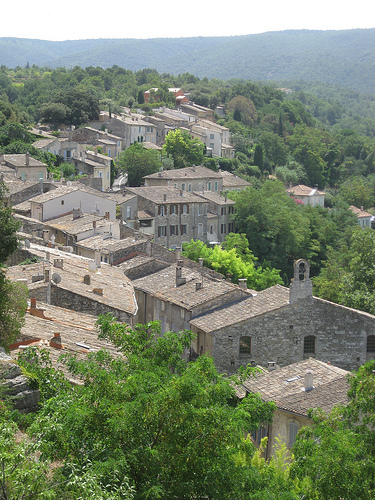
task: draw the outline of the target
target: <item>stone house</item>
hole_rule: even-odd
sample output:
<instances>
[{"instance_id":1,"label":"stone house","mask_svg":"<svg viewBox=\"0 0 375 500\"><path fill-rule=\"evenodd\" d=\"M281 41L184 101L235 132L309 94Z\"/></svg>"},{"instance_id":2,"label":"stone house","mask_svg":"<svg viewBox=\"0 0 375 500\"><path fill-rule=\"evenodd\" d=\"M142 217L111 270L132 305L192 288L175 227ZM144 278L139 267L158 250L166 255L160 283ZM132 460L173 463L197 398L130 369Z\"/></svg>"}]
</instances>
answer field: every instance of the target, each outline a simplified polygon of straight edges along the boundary
<instances>
[{"instance_id":1,"label":"stone house","mask_svg":"<svg viewBox=\"0 0 375 500\"><path fill-rule=\"evenodd\" d=\"M167 170L148 175L144 177L145 186L149 187L154 186L172 186L183 191L194 192L208 192L206 191L220 193L223 189L223 175L208 168L203 166L192 166L186 168Z\"/></svg>"},{"instance_id":2,"label":"stone house","mask_svg":"<svg viewBox=\"0 0 375 500\"><path fill-rule=\"evenodd\" d=\"M153 273L132 281L138 305L137 321L143 323L150 321L157 320L161 322L162 333L169 331L180 331L184 329L189 329L192 318L199 317L207 312L214 311L225 305L236 303L249 295L247 290L224 280L204 275L199 270L183 266L183 260L177 259L176 263Z\"/></svg>"},{"instance_id":3,"label":"stone house","mask_svg":"<svg viewBox=\"0 0 375 500\"><path fill-rule=\"evenodd\" d=\"M91 125L95 128L100 128L104 125L110 132L110 133L123 139L122 147L125 149L127 148L136 142L140 143L149 142L156 144L156 127L153 123L145 121L144 117L141 115L130 114L128 115L123 115L114 117L104 122L93 122Z\"/></svg>"},{"instance_id":4,"label":"stone house","mask_svg":"<svg viewBox=\"0 0 375 500\"><path fill-rule=\"evenodd\" d=\"M102 148L102 152L112 158L117 157L124 149L124 139L120 136L109 133L107 127L104 131L89 127L83 127L73 130L70 134L70 140L73 141L90 146L99 146Z\"/></svg>"},{"instance_id":5,"label":"stone house","mask_svg":"<svg viewBox=\"0 0 375 500\"><path fill-rule=\"evenodd\" d=\"M233 373L242 365L250 364L265 366L271 361L283 366L297 362L309 357L328 362L343 369L350 370L356 369L366 361L375 357L375 316L367 313L335 304L312 295L312 283L309 276L309 265L307 261L300 260L295 263L294 276L289 289L278 285L260 292L255 292L241 302L220 309L191 320L190 327L197 335L197 344L194 351L210 354L220 372Z\"/></svg>"},{"instance_id":6,"label":"stone house","mask_svg":"<svg viewBox=\"0 0 375 500\"><path fill-rule=\"evenodd\" d=\"M15 175L22 180L38 182L42 181L46 181L48 176L46 164L30 156L30 153L24 154L4 154L0 156L0 161L1 165L7 166L15 171Z\"/></svg>"},{"instance_id":7,"label":"stone house","mask_svg":"<svg viewBox=\"0 0 375 500\"><path fill-rule=\"evenodd\" d=\"M132 325L137 311L137 305L132 284L120 268L89 259L70 253L61 251L55 248L47 248L31 243L28 250L31 256L36 256L40 258L40 262L33 264L11 267L7 268L7 278L13 281L22 280L27 285L29 292L29 297L41 302L66 308L66 309L93 315L110 313L118 320Z\"/></svg>"},{"instance_id":8,"label":"stone house","mask_svg":"<svg viewBox=\"0 0 375 500\"><path fill-rule=\"evenodd\" d=\"M45 137L34 142L32 145L38 149L51 153L56 156L60 156L61 154L61 146L62 142L56 137Z\"/></svg>"},{"instance_id":9,"label":"stone house","mask_svg":"<svg viewBox=\"0 0 375 500\"><path fill-rule=\"evenodd\" d=\"M78 171L80 175L85 174L94 178L101 179L102 185L102 190L107 191L111 186L111 165L112 161L110 157L99 153L87 150L83 154L81 157L74 160L75 166Z\"/></svg>"},{"instance_id":10,"label":"stone house","mask_svg":"<svg viewBox=\"0 0 375 500\"><path fill-rule=\"evenodd\" d=\"M373 215L365 211L364 210L362 205L360 208L358 208L354 206L350 206L349 208L356 216L358 220L358 222L361 228L365 228L367 227L371 228L371 223L373 216Z\"/></svg>"},{"instance_id":11,"label":"stone house","mask_svg":"<svg viewBox=\"0 0 375 500\"><path fill-rule=\"evenodd\" d=\"M127 193L137 195L137 212L133 214L133 219L127 221L131 226L153 236L154 242L168 248L181 247L183 242L191 241L191 239L207 241L207 201L193 193L169 186L153 186L151 187L144 187L126 188ZM130 199L130 203L134 206L134 201ZM143 228L138 226L138 224L144 224ZM123 209L128 210L126 203Z\"/></svg>"},{"instance_id":12,"label":"stone house","mask_svg":"<svg viewBox=\"0 0 375 500\"><path fill-rule=\"evenodd\" d=\"M308 416L308 410L314 408L320 408L328 415L336 405L346 405L348 401L348 376L350 372L313 358L308 358L281 368L277 368L271 363L268 370L263 370L245 381L237 390L237 395L241 399L250 393L258 393L265 402L273 401L276 405L272 423L263 425L252 434L254 444L258 447L262 438L267 436L268 440L264 458L269 459L274 454L278 439L285 443L290 451L294 444L297 433L302 426L308 426L312 424L312 420Z\"/></svg>"},{"instance_id":13,"label":"stone house","mask_svg":"<svg viewBox=\"0 0 375 500\"><path fill-rule=\"evenodd\" d=\"M234 221L233 219L235 211L235 202L229 199L226 194L224 195L210 191L207 191L199 193L195 193L200 197L208 202L207 225L207 241L211 243L222 243L227 235L234 232Z\"/></svg>"},{"instance_id":14,"label":"stone house","mask_svg":"<svg viewBox=\"0 0 375 500\"><path fill-rule=\"evenodd\" d=\"M306 205L319 206L324 207L324 201L325 193L322 191L320 191L316 188L311 188L307 186L303 185L297 185L287 189L287 193L294 198L302 201Z\"/></svg>"},{"instance_id":15,"label":"stone house","mask_svg":"<svg viewBox=\"0 0 375 500\"><path fill-rule=\"evenodd\" d=\"M176 104L183 103L188 103L189 101L187 97L184 94L183 90L180 88L168 88L168 91L173 94L176 100ZM145 91L144 94L144 99L145 103L154 102L159 102L160 100L159 96L157 94L158 88L152 88L150 89Z\"/></svg>"},{"instance_id":16,"label":"stone house","mask_svg":"<svg viewBox=\"0 0 375 500\"><path fill-rule=\"evenodd\" d=\"M247 181L230 172L223 170L218 169L220 170L218 172L222 175L223 179L223 191L239 191L251 186L251 184Z\"/></svg>"},{"instance_id":17,"label":"stone house","mask_svg":"<svg viewBox=\"0 0 375 500\"><path fill-rule=\"evenodd\" d=\"M198 105L197 104L193 102L188 102L190 103L182 103L180 106L180 110L190 115L194 116L196 120L199 119L205 120L214 121L214 113L212 109Z\"/></svg>"},{"instance_id":18,"label":"stone house","mask_svg":"<svg viewBox=\"0 0 375 500\"><path fill-rule=\"evenodd\" d=\"M198 139L206 145L208 151L210 151L210 156L230 158L234 158L235 154L235 150L230 141L230 132L228 128L220 125L208 120L199 119L198 121L189 125L189 129L192 136Z\"/></svg>"}]
</instances>

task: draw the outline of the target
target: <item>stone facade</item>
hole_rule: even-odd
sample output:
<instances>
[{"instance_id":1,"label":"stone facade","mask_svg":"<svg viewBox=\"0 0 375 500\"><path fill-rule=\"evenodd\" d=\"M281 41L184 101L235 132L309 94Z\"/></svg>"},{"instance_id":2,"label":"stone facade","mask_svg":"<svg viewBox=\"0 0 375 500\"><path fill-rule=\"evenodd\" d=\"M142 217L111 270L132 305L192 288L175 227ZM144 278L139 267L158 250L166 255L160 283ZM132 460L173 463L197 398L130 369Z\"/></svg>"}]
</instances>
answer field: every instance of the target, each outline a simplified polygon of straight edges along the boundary
<instances>
[{"instance_id":1,"label":"stone facade","mask_svg":"<svg viewBox=\"0 0 375 500\"><path fill-rule=\"evenodd\" d=\"M312 289L308 275L299 283L293 282L289 290L278 285L247 298L242 302L192 320L189 327L198 335L196 353L208 353L214 357L219 372L234 373L240 366L250 364L267 366L269 362L275 362L282 367L309 357L313 357L347 370L357 369L367 360L375 357L375 316L356 310L344 307L312 296ZM299 265L304 264L308 271L308 263L304 261L296 261L296 275L300 277L298 273Z\"/></svg>"}]
</instances>

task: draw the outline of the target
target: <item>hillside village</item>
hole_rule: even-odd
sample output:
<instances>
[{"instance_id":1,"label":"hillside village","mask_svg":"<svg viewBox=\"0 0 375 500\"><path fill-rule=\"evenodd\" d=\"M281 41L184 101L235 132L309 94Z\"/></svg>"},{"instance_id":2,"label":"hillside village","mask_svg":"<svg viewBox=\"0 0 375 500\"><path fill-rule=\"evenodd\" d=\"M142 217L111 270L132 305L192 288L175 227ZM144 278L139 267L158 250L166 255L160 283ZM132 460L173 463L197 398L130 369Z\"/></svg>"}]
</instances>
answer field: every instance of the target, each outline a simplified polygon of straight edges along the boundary
<instances>
[{"instance_id":1,"label":"hillside village","mask_svg":"<svg viewBox=\"0 0 375 500\"><path fill-rule=\"evenodd\" d=\"M289 287L277 285L259 292L247 288L246 279L234 284L225 276L188 259L181 254L183 244L194 239L217 246L236 230L234 224L235 202L227 196L228 192L248 189L249 182L227 171L215 171L200 165L179 169L167 170L144 176L142 187L128 187L124 175L111 186L111 161L135 141L159 151L170 129L183 128L206 145L208 155L230 157L234 155L229 130L215 124L212 111L188 102L185 96L174 89L180 102L176 110L163 109L153 117L131 114L110 117L102 112L99 121L61 134L57 138L40 129L40 138L33 146L61 156L85 177L77 181L56 181L48 174L46 165L26 154L2 155L0 169L2 179L7 187L7 204L13 207L15 217L20 223L20 248L10 257L6 274L7 278L27 284L30 302L21 336L11 347L12 358L28 345L49 349L55 366L63 367L58 359L61 352L75 352L81 357L102 347L113 350L107 343L98 340L95 328L95 318L100 314L110 314L119 321L131 325L160 321L161 332L191 330L196 336L184 354L185 360L192 361L205 354L212 356L219 373L231 375L248 365L261 367L262 377L245 383L237 390L241 399L248 391L260 392L264 400L276 400L278 412L273 425L259 430L253 437L257 444L264 435L271 436L267 456L271 456L277 434L281 435L288 447L292 447L299 428L309 423L306 409L317 406L332 408L333 404L347 402L345 375L375 357L375 316L313 297L309 262L302 259L295 262L294 277ZM316 188L298 185L288 189L288 193L304 204L324 206L324 193ZM303 403L295 399L287 404L270 395L270 387L282 392L286 379L289 386L298 383L290 395L304 391ZM362 227L370 225L371 215L352 206ZM343 391L332 394L332 377L338 377Z\"/></svg>"}]
</instances>

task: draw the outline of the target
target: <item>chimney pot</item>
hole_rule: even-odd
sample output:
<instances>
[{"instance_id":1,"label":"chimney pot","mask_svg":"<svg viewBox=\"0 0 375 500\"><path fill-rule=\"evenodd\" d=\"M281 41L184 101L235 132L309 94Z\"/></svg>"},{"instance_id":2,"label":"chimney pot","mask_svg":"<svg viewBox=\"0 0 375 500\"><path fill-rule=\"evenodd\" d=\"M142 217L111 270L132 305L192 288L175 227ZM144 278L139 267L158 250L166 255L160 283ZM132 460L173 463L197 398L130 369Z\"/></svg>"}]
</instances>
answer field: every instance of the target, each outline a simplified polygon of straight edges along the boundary
<instances>
[{"instance_id":1,"label":"chimney pot","mask_svg":"<svg viewBox=\"0 0 375 500\"><path fill-rule=\"evenodd\" d=\"M31 308L34 309L36 308L36 303L37 299L35 297L31 297Z\"/></svg>"},{"instance_id":2,"label":"chimney pot","mask_svg":"<svg viewBox=\"0 0 375 500\"><path fill-rule=\"evenodd\" d=\"M311 370L307 370L305 374L305 390L306 392L310 391L314 388L313 385L313 373Z\"/></svg>"},{"instance_id":3,"label":"chimney pot","mask_svg":"<svg viewBox=\"0 0 375 500\"><path fill-rule=\"evenodd\" d=\"M270 372L276 370L276 362L272 361L270 362L268 362L268 371Z\"/></svg>"},{"instance_id":4,"label":"chimney pot","mask_svg":"<svg viewBox=\"0 0 375 500\"><path fill-rule=\"evenodd\" d=\"M91 279L90 275L84 275L83 281L85 283L83 284L90 285L91 281Z\"/></svg>"}]
</instances>

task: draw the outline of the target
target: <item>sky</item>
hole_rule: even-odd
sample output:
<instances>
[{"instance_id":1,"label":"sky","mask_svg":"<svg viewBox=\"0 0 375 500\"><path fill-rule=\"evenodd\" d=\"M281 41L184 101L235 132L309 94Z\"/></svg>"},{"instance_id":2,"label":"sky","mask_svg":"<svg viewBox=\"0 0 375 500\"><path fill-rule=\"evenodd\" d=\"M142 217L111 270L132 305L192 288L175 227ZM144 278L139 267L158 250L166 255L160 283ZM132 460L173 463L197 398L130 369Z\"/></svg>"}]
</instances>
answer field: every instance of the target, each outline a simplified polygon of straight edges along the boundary
<instances>
[{"instance_id":1,"label":"sky","mask_svg":"<svg viewBox=\"0 0 375 500\"><path fill-rule=\"evenodd\" d=\"M318 0L307 2L299 0L234 0L225 2L201 0L178 2L162 0L145 0L141 1L123 0L119 3L94 0L90 1L84 0L41 0L34 2L20 0L15 4L10 1L4 2L1 9L2 22L0 29L0 37L10 37L60 41L67 40L110 38L172 38L204 36L235 36L293 29L326 30L337 30L375 27L375 2L368 0L359 0L355 2L332 0Z\"/></svg>"}]
</instances>

